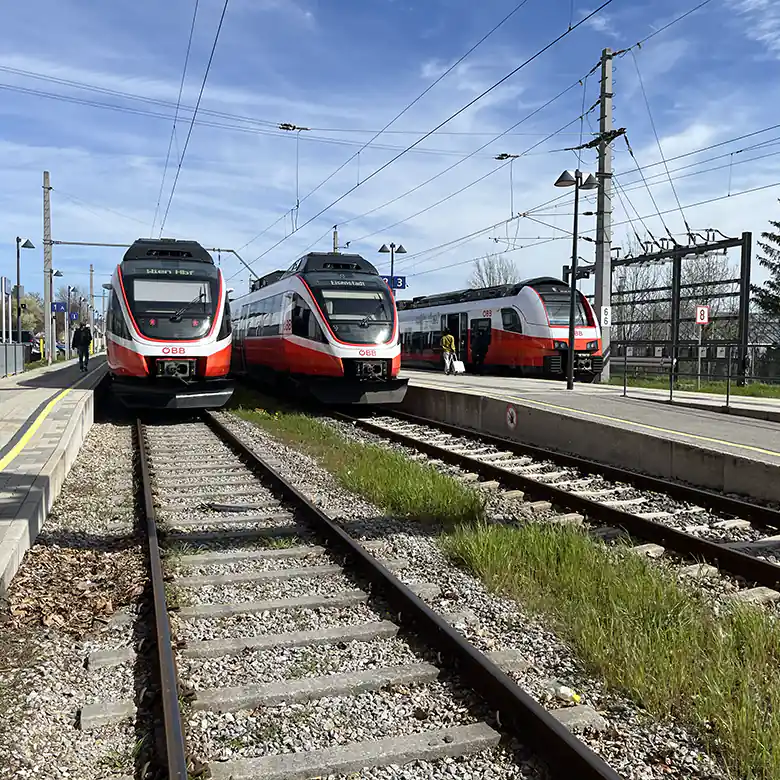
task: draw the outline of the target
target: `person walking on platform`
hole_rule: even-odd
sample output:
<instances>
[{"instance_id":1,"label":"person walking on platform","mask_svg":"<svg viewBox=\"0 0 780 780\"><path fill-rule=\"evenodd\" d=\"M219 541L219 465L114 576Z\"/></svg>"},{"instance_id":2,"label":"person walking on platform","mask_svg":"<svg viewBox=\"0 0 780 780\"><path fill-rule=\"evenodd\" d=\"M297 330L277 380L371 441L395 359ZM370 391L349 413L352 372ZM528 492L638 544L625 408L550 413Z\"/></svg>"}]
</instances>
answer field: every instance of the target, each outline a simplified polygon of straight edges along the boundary
<instances>
[{"instance_id":1,"label":"person walking on platform","mask_svg":"<svg viewBox=\"0 0 780 780\"><path fill-rule=\"evenodd\" d=\"M72 342L72 348L77 350L79 359L79 369L85 372L88 371L89 351L92 340L91 329L82 321L74 332Z\"/></svg>"},{"instance_id":2,"label":"person walking on platform","mask_svg":"<svg viewBox=\"0 0 780 780\"><path fill-rule=\"evenodd\" d=\"M455 347L455 341L449 329L445 329L441 341L441 345L444 362L444 369L445 375L454 373Z\"/></svg>"}]
</instances>

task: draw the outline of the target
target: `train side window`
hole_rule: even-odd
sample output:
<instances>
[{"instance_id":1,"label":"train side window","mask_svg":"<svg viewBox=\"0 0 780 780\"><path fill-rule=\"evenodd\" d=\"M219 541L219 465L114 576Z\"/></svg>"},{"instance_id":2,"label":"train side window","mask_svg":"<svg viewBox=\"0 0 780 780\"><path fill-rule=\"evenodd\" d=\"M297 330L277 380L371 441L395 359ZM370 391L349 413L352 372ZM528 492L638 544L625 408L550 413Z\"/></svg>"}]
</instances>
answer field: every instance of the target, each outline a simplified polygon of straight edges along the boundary
<instances>
[{"instance_id":1,"label":"train side window","mask_svg":"<svg viewBox=\"0 0 780 780\"><path fill-rule=\"evenodd\" d=\"M422 332L414 332L412 335L412 341L411 352L422 352L423 346L423 336Z\"/></svg>"},{"instance_id":2,"label":"train side window","mask_svg":"<svg viewBox=\"0 0 780 780\"><path fill-rule=\"evenodd\" d=\"M505 331L518 333L522 333L522 324L519 316L516 310L512 308L503 308L501 311L503 328Z\"/></svg>"},{"instance_id":3,"label":"train side window","mask_svg":"<svg viewBox=\"0 0 780 780\"><path fill-rule=\"evenodd\" d=\"M266 313L265 313L263 333L267 336L279 335L280 331L280 317L281 303L282 295L277 295L267 299Z\"/></svg>"}]
</instances>

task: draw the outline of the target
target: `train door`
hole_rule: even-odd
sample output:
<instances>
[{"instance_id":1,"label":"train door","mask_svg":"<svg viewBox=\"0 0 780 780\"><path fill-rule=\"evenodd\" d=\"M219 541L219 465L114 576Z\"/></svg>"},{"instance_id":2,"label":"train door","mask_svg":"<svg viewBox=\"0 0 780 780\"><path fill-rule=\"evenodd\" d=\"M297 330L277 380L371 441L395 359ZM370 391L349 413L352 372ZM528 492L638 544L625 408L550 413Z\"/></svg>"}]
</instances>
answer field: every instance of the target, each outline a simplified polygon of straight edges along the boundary
<instances>
[{"instance_id":1,"label":"train door","mask_svg":"<svg viewBox=\"0 0 780 780\"><path fill-rule=\"evenodd\" d=\"M491 338L491 319L484 317L472 319L470 335L471 361L475 364L481 366L485 361L490 346Z\"/></svg>"},{"instance_id":2,"label":"train door","mask_svg":"<svg viewBox=\"0 0 780 780\"><path fill-rule=\"evenodd\" d=\"M468 317L466 312L441 315L442 329L448 328L455 340L456 349L461 360L465 359L467 355L468 333Z\"/></svg>"}]
</instances>

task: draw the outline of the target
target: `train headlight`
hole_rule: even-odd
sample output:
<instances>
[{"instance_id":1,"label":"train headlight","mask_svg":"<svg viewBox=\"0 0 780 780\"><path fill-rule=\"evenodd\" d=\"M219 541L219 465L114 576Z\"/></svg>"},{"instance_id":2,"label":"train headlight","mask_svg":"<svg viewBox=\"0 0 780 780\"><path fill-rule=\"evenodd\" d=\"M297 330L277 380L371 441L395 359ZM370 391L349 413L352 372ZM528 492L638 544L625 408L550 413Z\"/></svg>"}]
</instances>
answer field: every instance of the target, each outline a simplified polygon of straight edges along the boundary
<instances>
[{"instance_id":1,"label":"train headlight","mask_svg":"<svg viewBox=\"0 0 780 780\"><path fill-rule=\"evenodd\" d=\"M568 342L555 340L553 343L553 348L557 350L564 350L568 349L568 344L566 343Z\"/></svg>"},{"instance_id":2,"label":"train headlight","mask_svg":"<svg viewBox=\"0 0 780 780\"><path fill-rule=\"evenodd\" d=\"M596 341L588 341L586 345L586 349L589 350L596 350L598 347L598 342Z\"/></svg>"}]
</instances>

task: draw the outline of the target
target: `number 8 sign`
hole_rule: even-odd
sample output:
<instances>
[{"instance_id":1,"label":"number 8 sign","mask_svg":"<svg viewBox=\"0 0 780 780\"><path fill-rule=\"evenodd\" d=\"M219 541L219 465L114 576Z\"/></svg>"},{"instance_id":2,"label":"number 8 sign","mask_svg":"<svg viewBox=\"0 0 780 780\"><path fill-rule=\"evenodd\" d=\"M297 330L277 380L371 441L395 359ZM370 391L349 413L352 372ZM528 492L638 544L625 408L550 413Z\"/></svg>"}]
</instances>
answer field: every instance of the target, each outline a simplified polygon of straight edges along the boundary
<instances>
[{"instance_id":1,"label":"number 8 sign","mask_svg":"<svg viewBox=\"0 0 780 780\"><path fill-rule=\"evenodd\" d=\"M709 305L696 305L696 324L704 325L709 323Z\"/></svg>"}]
</instances>

